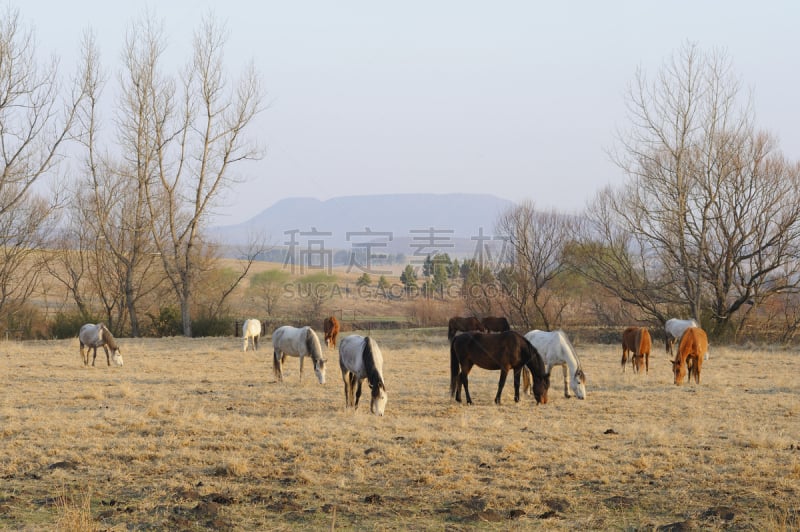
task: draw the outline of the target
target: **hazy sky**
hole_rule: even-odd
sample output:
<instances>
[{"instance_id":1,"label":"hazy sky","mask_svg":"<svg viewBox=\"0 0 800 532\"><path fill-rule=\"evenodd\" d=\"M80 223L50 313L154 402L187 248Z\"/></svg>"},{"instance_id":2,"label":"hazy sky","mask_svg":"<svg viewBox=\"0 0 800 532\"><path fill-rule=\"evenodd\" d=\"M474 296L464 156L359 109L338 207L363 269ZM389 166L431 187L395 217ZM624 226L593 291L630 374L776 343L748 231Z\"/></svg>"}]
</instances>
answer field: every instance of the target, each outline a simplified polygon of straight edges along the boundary
<instances>
[{"instance_id":1,"label":"hazy sky","mask_svg":"<svg viewBox=\"0 0 800 532\"><path fill-rule=\"evenodd\" d=\"M684 42L696 42L704 52L724 48L746 88L752 90L758 126L777 135L785 155L800 159L800 3L792 1L578 1L550 2L518 1L208 1L120 2L78 0L62 1L29 0L16 2L25 21L35 28L40 49L57 53L72 65L83 29L95 30L107 71L118 72L125 29L148 8L164 23L171 53L182 63L188 56L192 32L209 9L231 31L226 55L234 75L252 57L263 77L269 105L251 131L267 149L265 160L237 169L247 182L230 191L216 223L231 224L247 220L280 199L293 196L329 197L357 194L461 191L493 194L512 200L532 199L539 207L576 212L603 186L624 179L604 151L613 145L615 129L626 125L624 92L639 65L652 75Z\"/></svg>"}]
</instances>

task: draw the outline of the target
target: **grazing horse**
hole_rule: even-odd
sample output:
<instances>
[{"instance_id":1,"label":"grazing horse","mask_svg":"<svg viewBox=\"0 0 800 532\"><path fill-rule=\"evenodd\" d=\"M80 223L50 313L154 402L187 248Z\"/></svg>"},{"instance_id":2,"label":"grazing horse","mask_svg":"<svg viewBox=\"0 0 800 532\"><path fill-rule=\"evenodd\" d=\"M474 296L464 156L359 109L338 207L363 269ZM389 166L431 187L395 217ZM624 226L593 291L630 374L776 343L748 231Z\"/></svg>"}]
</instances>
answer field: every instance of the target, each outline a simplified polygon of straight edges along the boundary
<instances>
[{"instance_id":1,"label":"grazing horse","mask_svg":"<svg viewBox=\"0 0 800 532\"><path fill-rule=\"evenodd\" d=\"M643 364L647 372L649 372L649 358L651 347L651 338L648 330L644 327L628 327L623 331L622 340L622 355L621 364L624 373L628 357L628 353L631 352L631 362L636 373L640 372Z\"/></svg>"},{"instance_id":2,"label":"grazing horse","mask_svg":"<svg viewBox=\"0 0 800 532\"><path fill-rule=\"evenodd\" d=\"M242 329L243 343L243 351L246 352L252 338L252 345L255 352L258 348L258 341L261 334L262 328L260 320L256 319L248 319L244 321Z\"/></svg>"},{"instance_id":3,"label":"grazing horse","mask_svg":"<svg viewBox=\"0 0 800 532\"><path fill-rule=\"evenodd\" d=\"M376 342L371 338L358 335L351 335L343 339L339 346L339 362L342 373L346 403L346 407L357 408L361 393L362 381L366 378L371 389L370 411L379 416L383 416L388 397L386 391L382 373L383 365L383 360L381 352Z\"/></svg>"},{"instance_id":4,"label":"grazing horse","mask_svg":"<svg viewBox=\"0 0 800 532\"><path fill-rule=\"evenodd\" d=\"M468 374L474 365L489 370L501 370L495 403L499 405L501 401L501 395L509 369L514 371L514 401L519 402L520 373L523 367L527 367L533 375L533 393L537 403L547 403L547 393L550 383L543 360L535 348L519 333L511 331L494 334L486 334L479 332L468 332L455 337L450 346L451 370L451 397L461 403L461 390L462 384L466 395L467 404L472 404L468 386Z\"/></svg>"},{"instance_id":5,"label":"grazing horse","mask_svg":"<svg viewBox=\"0 0 800 532\"><path fill-rule=\"evenodd\" d=\"M546 367L546 372L550 374L554 366L558 365L562 367L564 379L564 393L566 398L570 398L570 386L578 399L584 399L586 395L585 384L586 378L574 348L565 333L560 330L550 332L538 330L532 330L525 334L525 338L534 346L541 356ZM530 375L523 369L524 390L529 394L530 382Z\"/></svg>"},{"instance_id":6,"label":"grazing horse","mask_svg":"<svg viewBox=\"0 0 800 532\"><path fill-rule=\"evenodd\" d=\"M325 361L322 356L320 343L316 334L310 326L298 328L287 326L278 327L273 333L272 338L274 353L273 364L274 374L279 381L283 382L282 363L287 355L299 357L300 361L300 381L302 381L303 361L304 356L310 356L313 362L316 375L320 384L325 384Z\"/></svg>"},{"instance_id":7,"label":"grazing horse","mask_svg":"<svg viewBox=\"0 0 800 532\"><path fill-rule=\"evenodd\" d=\"M326 346L332 348L336 348L336 340L337 336L340 331L340 325L338 321L334 315L324 319L323 325L324 333L324 339Z\"/></svg>"},{"instance_id":8,"label":"grazing horse","mask_svg":"<svg viewBox=\"0 0 800 532\"><path fill-rule=\"evenodd\" d=\"M481 323L486 332L504 332L510 330L510 326L508 320L504 317L484 317L481 321Z\"/></svg>"},{"instance_id":9,"label":"grazing horse","mask_svg":"<svg viewBox=\"0 0 800 532\"><path fill-rule=\"evenodd\" d=\"M689 373L689 382L693 374L697 385L700 381L700 372L703 358L707 351L708 347L707 335L704 330L698 327L689 327L682 335L678 350L678 355L675 360L670 361L673 368L674 382L677 386L682 383L685 376L687 366Z\"/></svg>"},{"instance_id":10,"label":"grazing horse","mask_svg":"<svg viewBox=\"0 0 800 532\"><path fill-rule=\"evenodd\" d=\"M475 317L452 317L448 323L448 340L452 341L457 332L471 332L473 331L486 332L480 320Z\"/></svg>"},{"instance_id":11,"label":"grazing horse","mask_svg":"<svg viewBox=\"0 0 800 532\"><path fill-rule=\"evenodd\" d=\"M102 322L98 324L84 324L80 329L79 334L80 352L85 366L88 366L89 349L93 349L92 366L95 366L96 353L98 347L103 347L107 358L107 363L109 367L113 359L115 366L123 366L123 359L119 347L110 331ZM109 347L112 351L109 357Z\"/></svg>"},{"instance_id":12,"label":"grazing horse","mask_svg":"<svg viewBox=\"0 0 800 532\"><path fill-rule=\"evenodd\" d=\"M665 326L665 343L666 351L671 358L673 355L673 347L676 342L680 342L681 337L686 329L690 327L700 327L699 323L693 319L686 320L674 319L674 318L666 321Z\"/></svg>"}]
</instances>

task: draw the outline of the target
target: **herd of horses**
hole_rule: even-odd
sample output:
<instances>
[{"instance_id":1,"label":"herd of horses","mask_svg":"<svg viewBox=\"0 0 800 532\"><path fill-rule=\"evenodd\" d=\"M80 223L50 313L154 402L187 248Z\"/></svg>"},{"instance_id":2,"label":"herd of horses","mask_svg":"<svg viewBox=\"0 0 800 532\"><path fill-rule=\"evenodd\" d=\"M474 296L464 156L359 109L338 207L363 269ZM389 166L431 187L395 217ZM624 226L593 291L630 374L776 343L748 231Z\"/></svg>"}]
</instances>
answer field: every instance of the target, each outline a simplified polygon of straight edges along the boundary
<instances>
[{"instance_id":1,"label":"herd of horses","mask_svg":"<svg viewBox=\"0 0 800 532\"><path fill-rule=\"evenodd\" d=\"M520 401L520 385L524 393L533 395L537 404L546 404L551 372L555 366L562 366L565 398L571 397L570 390L579 400L586 397L586 377L575 349L563 331L532 330L524 335L512 330L505 317L452 317L448 323L451 369L450 395L460 403L462 387L468 404L472 404L468 376L473 367L501 371L494 403L500 404L502 393L509 371L513 372L515 402ZM388 397L383 376L383 356L374 338L352 334L339 343L339 364L343 379L346 408L357 408L364 379L371 389L370 412L383 416ZM675 385L682 383L688 374L688 380L699 384L702 361L708 358L708 340L705 332L695 320L669 319L665 324L665 347L670 356ZM301 382L304 357L311 357L318 383L325 384L326 363L318 336L310 326L296 327L286 325L276 328L272 335L274 375L279 382L283 381L283 363L287 356L299 357ZM106 326L101 323L82 325L79 334L80 351L84 366L88 366L89 350L93 349L92 367L94 366L98 347L105 349L108 365L123 366L123 361L119 346ZM648 329L643 327L627 327L622 334L622 369L624 373L629 358L635 373L649 372L649 359L652 342ZM243 350L258 350L258 340L262 332L261 321L249 318L242 325ZM324 340L327 348L335 348L340 325L333 315L323 321ZM677 343L677 354L672 353Z\"/></svg>"}]
</instances>

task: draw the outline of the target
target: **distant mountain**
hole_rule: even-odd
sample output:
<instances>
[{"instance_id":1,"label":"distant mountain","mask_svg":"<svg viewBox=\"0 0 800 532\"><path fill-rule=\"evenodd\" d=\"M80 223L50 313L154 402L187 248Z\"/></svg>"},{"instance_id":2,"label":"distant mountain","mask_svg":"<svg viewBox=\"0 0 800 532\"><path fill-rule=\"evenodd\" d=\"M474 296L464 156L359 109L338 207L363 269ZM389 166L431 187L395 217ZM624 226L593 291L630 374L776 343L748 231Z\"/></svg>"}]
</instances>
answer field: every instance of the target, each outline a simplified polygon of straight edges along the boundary
<instances>
[{"instance_id":1,"label":"distant mountain","mask_svg":"<svg viewBox=\"0 0 800 532\"><path fill-rule=\"evenodd\" d=\"M231 246L244 245L251 234L264 234L274 246L285 247L295 245L300 250L317 248L344 250L375 244L372 249L387 253L401 253L408 256L442 251L455 255L464 255L482 239L487 240L493 237L496 220L501 213L513 205L511 201L487 194L387 194L338 197L323 201L304 197L283 199L242 224L210 228L210 234L217 240Z\"/></svg>"}]
</instances>

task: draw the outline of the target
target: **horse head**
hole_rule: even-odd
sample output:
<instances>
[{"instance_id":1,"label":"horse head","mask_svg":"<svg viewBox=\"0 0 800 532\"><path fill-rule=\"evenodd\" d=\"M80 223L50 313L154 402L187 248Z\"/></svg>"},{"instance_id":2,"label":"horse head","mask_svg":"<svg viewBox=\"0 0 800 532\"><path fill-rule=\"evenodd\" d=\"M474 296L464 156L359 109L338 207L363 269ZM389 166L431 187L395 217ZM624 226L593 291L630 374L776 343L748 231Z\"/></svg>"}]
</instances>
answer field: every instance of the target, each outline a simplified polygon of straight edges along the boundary
<instances>
[{"instance_id":1,"label":"horse head","mask_svg":"<svg viewBox=\"0 0 800 532\"><path fill-rule=\"evenodd\" d=\"M113 348L111 351L110 358L111 356L111 361L117 366L123 366L123 358L121 354L121 352L119 348Z\"/></svg>"},{"instance_id":2,"label":"horse head","mask_svg":"<svg viewBox=\"0 0 800 532\"><path fill-rule=\"evenodd\" d=\"M679 385L684 380L686 373L686 367L681 361L679 357L674 360L669 361L672 365L673 372L674 376L674 384Z\"/></svg>"},{"instance_id":3,"label":"horse head","mask_svg":"<svg viewBox=\"0 0 800 532\"><path fill-rule=\"evenodd\" d=\"M573 391L578 399L585 399L585 382L586 380L585 375L582 369L578 368L574 373L571 380L571 387Z\"/></svg>"},{"instance_id":4,"label":"horse head","mask_svg":"<svg viewBox=\"0 0 800 532\"><path fill-rule=\"evenodd\" d=\"M371 413L375 414L379 416L383 416L388 398L388 396L382 383L376 386L371 386L372 390L372 394L370 407Z\"/></svg>"},{"instance_id":5,"label":"horse head","mask_svg":"<svg viewBox=\"0 0 800 532\"><path fill-rule=\"evenodd\" d=\"M537 404L546 404L548 400L548 390L550 386L550 374L546 373L543 377L538 377L532 373L533 379L532 390Z\"/></svg>"},{"instance_id":6,"label":"horse head","mask_svg":"<svg viewBox=\"0 0 800 532\"><path fill-rule=\"evenodd\" d=\"M639 373L644 367L644 354L638 353L634 353L631 359L634 371L634 372Z\"/></svg>"},{"instance_id":7,"label":"horse head","mask_svg":"<svg viewBox=\"0 0 800 532\"><path fill-rule=\"evenodd\" d=\"M322 358L317 358L319 359L314 360L314 370L320 384L325 384L326 360Z\"/></svg>"}]
</instances>

